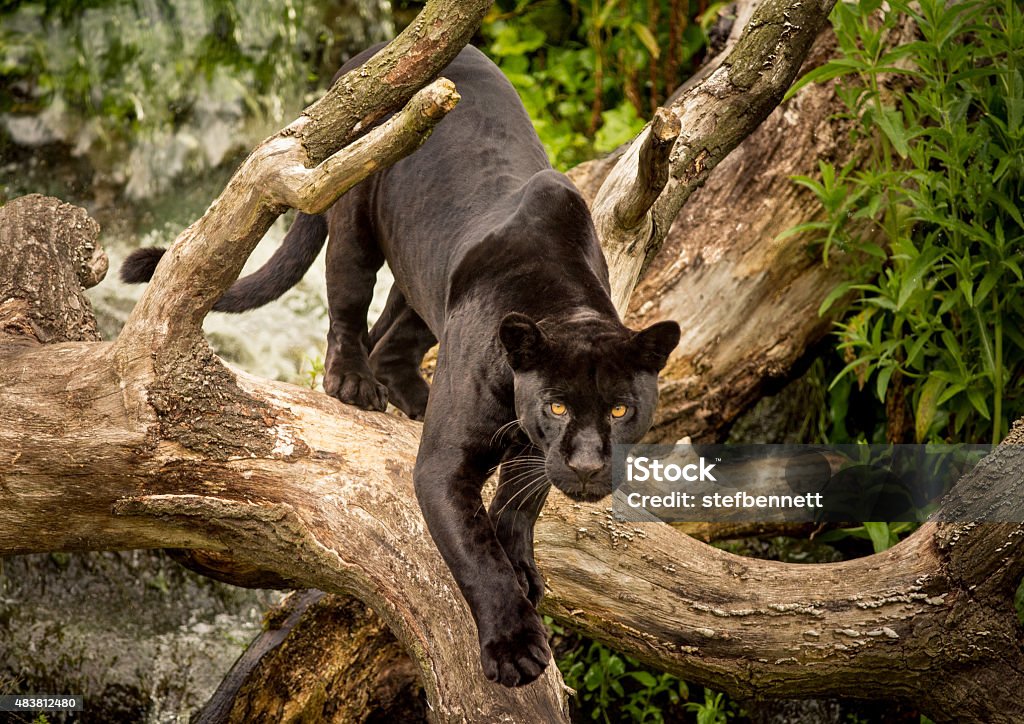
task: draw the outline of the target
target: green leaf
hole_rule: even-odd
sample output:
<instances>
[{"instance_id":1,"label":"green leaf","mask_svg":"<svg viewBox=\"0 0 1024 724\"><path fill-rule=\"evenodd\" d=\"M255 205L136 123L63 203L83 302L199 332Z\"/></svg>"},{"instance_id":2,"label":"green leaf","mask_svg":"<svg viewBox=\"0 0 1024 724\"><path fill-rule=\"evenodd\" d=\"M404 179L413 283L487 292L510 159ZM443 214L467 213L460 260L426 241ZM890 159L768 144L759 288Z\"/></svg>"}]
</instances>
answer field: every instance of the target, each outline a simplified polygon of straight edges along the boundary
<instances>
[{"instance_id":1,"label":"green leaf","mask_svg":"<svg viewBox=\"0 0 1024 724\"><path fill-rule=\"evenodd\" d=\"M631 102L625 101L618 106L602 113L602 125L595 135L594 148L600 152L607 152L612 150L635 137L644 126L646 122L637 116L636 110Z\"/></svg>"},{"instance_id":2,"label":"green leaf","mask_svg":"<svg viewBox=\"0 0 1024 724\"><path fill-rule=\"evenodd\" d=\"M906 158L909 153L908 141L902 113L896 109L884 107L880 113L875 114L874 118L875 122L892 144L894 149L901 158Z\"/></svg>"},{"instance_id":3,"label":"green leaf","mask_svg":"<svg viewBox=\"0 0 1024 724\"><path fill-rule=\"evenodd\" d=\"M878 374L876 382L876 391L879 401L885 402L885 395L891 377L896 368L895 366L891 365L883 368Z\"/></svg>"},{"instance_id":4,"label":"green leaf","mask_svg":"<svg viewBox=\"0 0 1024 724\"><path fill-rule=\"evenodd\" d=\"M994 186L988 189L988 192L995 201L1016 223L1019 227L1024 228L1024 218L1022 216L1017 204L999 189Z\"/></svg>"},{"instance_id":5,"label":"green leaf","mask_svg":"<svg viewBox=\"0 0 1024 724\"><path fill-rule=\"evenodd\" d=\"M648 672L638 670L629 672L629 676L646 688L652 688L657 685L657 681L653 675Z\"/></svg>"},{"instance_id":6,"label":"green leaf","mask_svg":"<svg viewBox=\"0 0 1024 724\"><path fill-rule=\"evenodd\" d=\"M857 60L846 58L841 58L829 62L812 70L799 79L785 94L783 101L788 100L804 87L812 83L820 83L853 73L865 67L863 63Z\"/></svg>"},{"instance_id":7,"label":"green leaf","mask_svg":"<svg viewBox=\"0 0 1024 724\"><path fill-rule=\"evenodd\" d=\"M888 549L891 545L891 536L888 524L884 522L864 522L863 525L869 536L875 553L880 553Z\"/></svg>"},{"instance_id":8,"label":"green leaf","mask_svg":"<svg viewBox=\"0 0 1024 724\"><path fill-rule=\"evenodd\" d=\"M966 389L965 385L960 383L953 383L941 394L937 401L937 406L940 406L953 397Z\"/></svg>"},{"instance_id":9,"label":"green leaf","mask_svg":"<svg viewBox=\"0 0 1024 724\"><path fill-rule=\"evenodd\" d=\"M851 283L846 282L838 285L825 297L818 309L818 315L823 316L831 307L839 299L851 291Z\"/></svg>"},{"instance_id":10,"label":"green leaf","mask_svg":"<svg viewBox=\"0 0 1024 724\"><path fill-rule=\"evenodd\" d=\"M976 388L967 389L967 395L971 404L985 420L990 420L991 418L986 400L982 393Z\"/></svg>"},{"instance_id":11,"label":"green leaf","mask_svg":"<svg viewBox=\"0 0 1024 724\"><path fill-rule=\"evenodd\" d=\"M924 442L933 420L938 406L938 398L948 384L943 380L934 376L928 378L922 386L915 413L915 440L919 443Z\"/></svg>"},{"instance_id":12,"label":"green leaf","mask_svg":"<svg viewBox=\"0 0 1024 724\"><path fill-rule=\"evenodd\" d=\"M993 349L988 332L988 324L983 318L977 307L973 310L978 325L978 329L981 341L982 354L986 371L990 377L995 377L996 363L994 357Z\"/></svg>"},{"instance_id":13,"label":"green leaf","mask_svg":"<svg viewBox=\"0 0 1024 724\"><path fill-rule=\"evenodd\" d=\"M930 342L930 335L926 333L919 333L918 336L907 355L906 363L909 368L914 366L925 345Z\"/></svg>"},{"instance_id":14,"label":"green leaf","mask_svg":"<svg viewBox=\"0 0 1024 724\"><path fill-rule=\"evenodd\" d=\"M998 267L990 270L984 277L978 287L975 297L975 305L981 306L998 281L1001 275Z\"/></svg>"},{"instance_id":15,"label":"green leaf","mask_svg":"<svg viewBox=\"0 0 1024 724\"><path fill-rule=\"evenodd\" d=\"M645 25L638 22L633 22L631 28L643 45L647 48L653 59L657 60L660 56L660 49L656 39L649 28Z\"/></svg>"}]
</instances>

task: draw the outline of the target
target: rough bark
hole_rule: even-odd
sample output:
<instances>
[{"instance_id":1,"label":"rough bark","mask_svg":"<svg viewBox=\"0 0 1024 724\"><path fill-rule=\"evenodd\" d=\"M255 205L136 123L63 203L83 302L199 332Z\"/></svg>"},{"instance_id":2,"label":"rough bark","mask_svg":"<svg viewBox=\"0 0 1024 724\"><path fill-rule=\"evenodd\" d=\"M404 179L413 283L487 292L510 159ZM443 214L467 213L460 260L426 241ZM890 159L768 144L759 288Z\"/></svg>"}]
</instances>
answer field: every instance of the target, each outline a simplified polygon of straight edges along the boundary
<instances>
[{"instance_id":1,"label":"rough bark","mask_svg":"<svg viewBox=\"0 0 1024 724\"><path fill-rule=\"evenodd\" d=\"M254 641L225 678L212 700L192 720L192 724L268 722L279 723L313 721L342 723L393 720L407 722L426 720L426 704L415 665L378 615L355 598L311 590L293 594L269 618L266 631Z\"/></svg>"},{"instance_id":2,"label":"rough bark","mask_svg":"<svg viewBox=\"0 0 1024 724\"><path fill-rule=\"evenodd\" d=\"M691 194L706 182L712 170L769 116L797 75L814 40L824 26L835 0L766 0L757 5L743 31L718 66L699 83L683 91L667 110L679 120L682 132L666 160L668 164L667 181L639 222L637 208L643 199L650 197L640 179L661 179L661 174L644 171L644 160L661 158L647 153L653 125L649 125L622 154L604 180L590 207L609 263L613 299L620 310L625 310L634 287L662 245L670 226Z\"/></svg>"},{"instance_id":3,"label":"rough bark","mask_svg":"<svg viewBox=\"0 0 1024 724\"><path fill-rule=\"evenodd\" d=\"M98 550L164 547L212 551L237 562L247 580L252 570L266 571L288 586L354 593L379 613L418 665L435 721L557 721L565 717L563 690L554 668L532 686L511 690L488 682L480 671L475 631L469 612L427 534L416 504L410 480L419 427L390 417L358 411L312 391L256 379L227 369L201 345L178 367L142 378L120 374L115 343L39 343L20 333L0 343L0 430L2 515L0 519L0 556L46 550ZM50 239L79 241L48 229L32 237L18 237L5 249L40 248L40 268L50 270L49 284L74 288L81 251L44 243ZM36 216L38 229L54 204L41 197L25 197L0 209L0 224ZM29 309L33 303L17 290L34 291L30 268L7 301ZM328 421L340 412L349 422L339 429ZM458 612L459 627L441 612ZM26 328L20 316L12 328Z\"/></svg>"},{"instance_id":4,"label":"rough bark","mask_svg":"<svg viewBox=\"0 0 1024 724\"><path fill-rule=\"evenodd\" d=\"M3 207L3 223L0 227L0 285L0 334L26 342L99 341L99 336L90 303L82 291L99 283L107 272L107 257L97 242L100 226L83 210L55 199L35 195L22 198ZM60 264L60 273L54 274L52 264Z\"/></svg>"},{"instance_id":5,"label":"rough bark","mask_svg":"<svg viewBox=\"0 0 1024 724\"><path fill-rule=\"evenodd\" d=\"M840 303L822 317L816 313L823 300L843 277L842 264L822 265L820 248L811 246L808 235L780 236L786 230L823 214L815 195L791 181L794 175L817 175L819 159L841 167L864 150L846 141L850 123L837 117L844 109L831 83L809 85L779 107L709 175L705 186L695 191L673 224L660 253L665 262L651 266L631 297L627 319L633 326L668 317L677 320L684 334L663 375L660 404L651 438L671 443L686 436L698 442L723 438L733 421L764 393L788 381L807 350L823 338L844 306ZM808 70L828 60L836 51L834 35L830 29L820 35L803 68ZM895 29L885 41L889 47L911 40L915 29L908 21Z\"/></svg>"},{"instance_id":6,"label":"rough bark","mask_svg":"<svg viewBox=\"0 0 1024 724\"><path fill-rule=\"evenodd\" d=\"M198 368L180 371L174 414L158 413L118 375L109 343L0 345L0 420L0 449L10 452L3 470L0 553L173 545L219 551L241 564L268 570L297 586L354 592L380 614L418 664L436 720L559 720L561 701L553 675L521 690L507 690L482 680L469 614L423 528L410 481L419 424L355 410L311 391L252 378L197 355ZM929 524L885 554L837 564L796 566L734 557L661 525L622 526L600 505L577 504L555 495L537 526L537 557L549 583L545 611L652 664L743 697L835 695L905 697L940 722L964 717L993 722L1014 721L1024 714L1017 692L1024 683L1024 659L1011 598L1024 568L1023 525ZM949 505L968 499L990 511L1020 510L1024 500L1024 429L1018 425L1007 443L960 483Z\"/></svg>"},{"instance_id":7,"label":"rough bark","mask_svg":"<svg viewBox=\"0 0 1024 724\"><path fill-rule=\"evenodd\" d=\"M816 173L819 158L841 165L859 151L844 141L846 124L834 116L842 107L831 84L808 85L776 110L711 171L702 187L695 187L661 242L659 228L652 226L646 242L626 240L620 269L637 270L644 245L663 243L658 263L650 266L630 299L626 322L637 327L665 317L680 322L684 335L663 374L658 416L649 438L670 443L685 437L704 442L723 437L734 420L767 390L787 380L804 353L829 331L834 316L819 317L815 310L843 276L840 266L825 267L806 236L777 237L784 231L821 213L814 195L790 181L793 175ZM672 108L700 89L702 81L727 67L759 2L740 2L725 48L669 100ZM583 164L569 173L597 212L599 192L610 189L609 177L631 147L623 147L607 158ZM802 68L805 72L828 59L835 51L835 36L826 28L810 50ZM891 45L906 40L912 29L905 27L887 41ZM674 193L683 193L690 187L677 184Z\"/></svg>"},{"instance_id":8,"label":"rough bark","mask_svg":"<svg viewBox=\"0 0 1024 724\"><path fill-rule=\"evenodd\" d=\"M430 0L408 27L384 49L362 67L341 77L324 96L305 110L303 117L311 122L303 124L297 135L311 166L318 164L338 149L363 135L374 122L403 105L429 80L436 76L468 42L494 0Z\"/></svg>"},{"instance_id":9,"label":"rough bark","mask_svg":"<svg viewBox=\"0 0 1024 724\"><path fill-rule=\"evenodd\" d=\"M666 263L653 265L633 293L627 317L630 324L641 325L647 320L670 318L679 322L684 334L663 375L660 404L651 438L670 442L688 436L697 441L717 440L734 420L768 389L787 380L795 364L831 327L834 317L816 315L821 302L843 277L841 265L823 266L819 250L809 247L807 235L778 238L783 232L822 213L815 196L792 181L792 175L815 174L819 158L843 164L855 151L842 141L845 128L835 116L841 106L830 84L807 86L779 108L712 172L703 188L696 190L675 221L661 251ZM835 51L834 36L828 30L814 47L807 67L822 63Z\"/></svg>"}]
</instances>

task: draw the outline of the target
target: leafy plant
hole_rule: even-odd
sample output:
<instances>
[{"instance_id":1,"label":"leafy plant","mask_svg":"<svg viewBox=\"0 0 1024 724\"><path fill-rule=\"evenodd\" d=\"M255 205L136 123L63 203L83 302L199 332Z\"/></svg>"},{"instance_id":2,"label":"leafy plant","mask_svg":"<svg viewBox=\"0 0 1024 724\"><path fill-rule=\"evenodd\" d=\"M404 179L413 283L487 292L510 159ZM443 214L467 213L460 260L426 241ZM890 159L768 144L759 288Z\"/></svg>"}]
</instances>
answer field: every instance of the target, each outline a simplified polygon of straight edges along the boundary
<instances>
[{"instance_id":1,"label":"leafy plant","mask_svg":"<svg viewBox=\"0 0 1024 724\"><path fill-rule=\"evenodd\" d=\"M480 28L485 41L483 49L495 60L520 94L554 165L564 170L598 154L608 152L637 135L655 108L689 75L707 43L700 19L714 17L720 6L708 10L704 3L686 0L498 0Z\"/></svg>"},{"instance_id":2,"label":"leafy plant","mask_svg":"<svg viewBox=\"0 0 1024 724\"><path fill-rule=\"evenodd\" d=\"M580 707L589 712L590 718L607 722L618 721L659 724L665 721L663 709L679 705L687 700L688 690L686 683L670 674L654 672L645 668L637 661L627 656L618 654L598 642L589 642L589 645L576 647L557 661L566 684L576 690Z\"/></svg>"},{"instance_id":3,"label":"leafy plant","mask_svg":"<svg viewBox=\"0 0 1024 724\"><path fill-rule=\"evenodd\" d=\"M816 540L821 543L831 543L849 537L870 540L875 553L883 552L897 543L900 536L910 533L918 527L918 523L906 522L865 522L860 526L845 528L839 528L827 531L816 536Z\"/></svg>"},{"instance_id":4,"label":"leafy plant","mask_svg":"<svg viewBox=\"0 0 1024 724\"><path fill-rule=\"evenodd\" d=\"M284 106L296 106L311 80L307 57L314 55L321 38L322 16L315 0L260 1L243 5L232 0L198 3L193 0L172 0L149 4L120 0L93 0L82 4L65 0L33 0L0 5L0 113L36 114L53 107L83 129L76 135L79 145L88 137L98 147L110 150L153 134L173 132L209 96L232 102L254 117L278 119Z\"/></svg>"},{"instance_id":5,"label":"leafy plant","mask_svg":"<svg viewBox=\"0 0 1024 724\"><path fill-rule=\"evenodd\" d=\"M324 372L324 361L322 355L315 355L317 356L304 359L301 364L300 369L300 373L306 386L315 390L321 382ZM309 369L306 368L308 362Z\"/></svg>"},{"instance_id":6,"label":"leafy plant","mask_svg":"<svg viewBox=\"0 0 1024 724\"><path fill-rule=\"evenodd\" d=\"M970 0L958 3L873 0L838 4L832 17L841 56L806 75L797 86L839 78L837 92L853 125L852 142L864 144L865 153L839 169L822 160L817 178L799 177L795 181L815 192L825 212L824 219L797 226L791 232L812 231L827 262L843 264L850 278L826 296L821 313L841 299L853 296L853 313L839 324L839 348L846 364L832 383L834 389L852 376L858 387L868 386L890 410L908 403L913 429L899 430L891 414L887 434L889 441L1000 440L1024 406L1019 390L1024 366L1024 253L1024 220L1020 211L1024 174L1024 9L1011 0ZM887 49L886 38L908 15L917 24L920 39Z\"/></svg>"},{"instance_id":7,"label":"leafy plant","mask_svg":"<svg viewBox=\"0 0 1024 724\"><path fill-rule=\"evenodd\" d=\"M704 688L704 702L686 702L691 692L686 682L670 674L648 668L633 658L616 652L602 644L569 632L549 617L545 617L545 623L554 633L553 645L557 663L566 684L578 693L571 701L580 718L606 722L631 722L639 724L656 724L684 720L686 711L696 711L698 719L716 711L730 720L742 714L733 703L725 700L724 696ZM725 718L705 720L711 722L726 722Z\"/></svg>"},{"instance_id":8,"label":"leafy plant","mask_svg":"<svg viewBox=\"0 0 1024 724\"><path fill-rule=\"evenodd\" d=\"M726 712L726 708L723 702L723 694L714 692L706 688L704 690L704 703L692 702L686 704L686 709L696 713L697 724L725 724L728 720Z\"/></svg>"}]
</instances>

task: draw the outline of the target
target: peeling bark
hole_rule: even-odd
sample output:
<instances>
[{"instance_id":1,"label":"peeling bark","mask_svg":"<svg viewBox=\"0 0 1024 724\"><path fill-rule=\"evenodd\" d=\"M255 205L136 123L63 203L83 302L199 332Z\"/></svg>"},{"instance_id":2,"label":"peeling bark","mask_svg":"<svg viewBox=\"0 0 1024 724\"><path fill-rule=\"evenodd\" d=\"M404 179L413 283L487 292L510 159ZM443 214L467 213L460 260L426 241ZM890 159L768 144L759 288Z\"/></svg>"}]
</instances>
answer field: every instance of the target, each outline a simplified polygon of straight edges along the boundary
<instances>
[{"instance_id":1,"label":"peeling bark","mask_svg":"<svg viewBox=\"0 0 1024 724\"><path fill-rule=\"evenodd\" d=\"M768 117L798 74L812 44L824 26L835 0L765 0L756 6L746 27L719 65L703 81L683 91L668 109L679 119L682 130L669 159L669 175L663 191L657 195L643 221L626 227L617 211L623 199L636 195L635 177L651 126L644 130L621 155L596 194L590 208L607 257L612 284L612 298L619 310L625 310L634 286L660 250L671 225L691 194L706 182L712 170Z\"/></svg>"},{"instance_id":2,"label":"peeling bark","mask_svg":"<svg viewBox=\"0 0 1024 724\"><path fill-rule=\"evenodd\" d=\"M17 199L0 208L0 340L6 335L27 342L46 343L62 341L98 341L99 337L91 305L83 290L99 284L107 270L107 257L97 242L100 227L83 209L46 197L34 195ZM55 275L54 264L61 270Z\"/></svg>"},{"instance_id":3,"label":"peeling bark","mask_svg":"<svg viewBox=\"0 0 1024 724\"><path fill-rule=\"evenodd\" d=\"M827 334L844 305L838 303L823 317L816 313L825 298L843 278L843 264L822 265L820 248L810 246L807 235L780 236L786 230L823 214L815 195L791 181L794 175L816 175L819 158L840 166L858 157L861 149L846 141L849 123L836 117L843 108L831 84L810 84L778 108L710 174L703 188L696 189L668 232L657 264L652 265L631 298L627 320L634 327L665 318L679 321L684 334L662 376L661 399L651 439L672 442L688 436L696 442L722 439L735 419L765 393L788 381L804 354ZM835 37L829 28L815 43L804 66L807 71L835 54ZM914 28L907 22L885 40L890 47L912 38Z\"/></svg>"}]
</instances>

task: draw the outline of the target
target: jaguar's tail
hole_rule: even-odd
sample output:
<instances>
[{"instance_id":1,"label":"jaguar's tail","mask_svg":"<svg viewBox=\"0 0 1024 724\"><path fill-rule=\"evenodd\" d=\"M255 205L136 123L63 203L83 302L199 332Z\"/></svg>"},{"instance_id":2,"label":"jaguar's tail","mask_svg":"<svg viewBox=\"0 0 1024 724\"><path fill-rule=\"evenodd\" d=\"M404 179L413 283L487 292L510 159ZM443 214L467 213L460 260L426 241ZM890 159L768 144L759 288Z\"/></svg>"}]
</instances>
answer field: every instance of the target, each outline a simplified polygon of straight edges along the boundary
<instances>
[{"instance_id":1,"label":"jaguar's tail","mask_svg":"<svg viewBox=\"0 0 1024 724\"><path fill-rule=\"evenodd\" d=\"M326 240L328 231L326 219L321 215L310 215L299 212L280 246L268 261L257 271L236 281L214 305L213 311L238 313L264 305L277 298L300 281L315 259ZM143 283L149 281L166 249L150 247L136 250L127 257L120 270L121 279L127 283Z\"/></svg>"}]
</instances>

